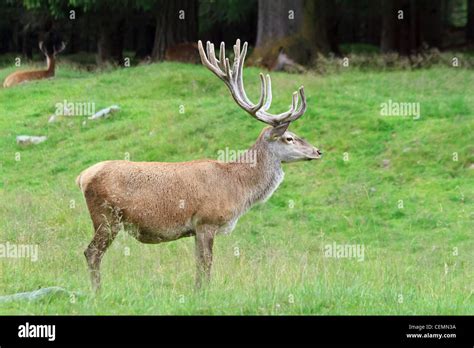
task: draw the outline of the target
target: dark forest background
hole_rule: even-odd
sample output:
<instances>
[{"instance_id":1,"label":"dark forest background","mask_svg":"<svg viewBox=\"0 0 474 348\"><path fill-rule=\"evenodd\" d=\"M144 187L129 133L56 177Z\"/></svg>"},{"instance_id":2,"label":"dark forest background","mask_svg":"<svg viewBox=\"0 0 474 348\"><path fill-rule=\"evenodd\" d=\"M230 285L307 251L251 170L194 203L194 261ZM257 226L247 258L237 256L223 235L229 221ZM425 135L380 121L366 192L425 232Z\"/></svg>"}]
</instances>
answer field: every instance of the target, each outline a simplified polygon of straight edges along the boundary
<instances>
[{"instance_id":1,"label":"dark forest background","mask_svg":"<svg viewBox=\"0 0 474 348\"><path fill-rule=\"evenodd\" d=\"M38 43L47 32L56 31L67 44L66 54L93 53L97 63L123 63L124 55L132 56L134 60L160 61L165 59L191 61L196 59L195 42L199 39L233 43L237 37L249 42L253 48L252 58L269 67L273 64L279 51L284 49L292 59L303 65L310 65L318 55L332 55L339 56L346 50L353 48L383 53L392 52L408 56L429 48L443 50L471 48L474 42L474 0L100 0L0 0L0 54L10 52L30 58L38 51Z\"/></svg>"}]
</instances>

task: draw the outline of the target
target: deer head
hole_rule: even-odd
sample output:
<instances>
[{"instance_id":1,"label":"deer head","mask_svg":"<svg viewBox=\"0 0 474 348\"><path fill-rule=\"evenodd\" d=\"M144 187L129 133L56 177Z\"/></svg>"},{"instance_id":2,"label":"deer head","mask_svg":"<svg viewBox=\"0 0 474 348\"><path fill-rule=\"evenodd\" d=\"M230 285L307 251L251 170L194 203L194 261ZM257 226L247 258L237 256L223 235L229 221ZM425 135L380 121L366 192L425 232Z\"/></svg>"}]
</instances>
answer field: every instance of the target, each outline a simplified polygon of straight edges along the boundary
<instances>
[{"instance_id":1,"label":"deer head","mask_svg":"<svg viewBox=\"0 0 474 348\"><path fill-rule=\"evenodd\" d=\"M234 46L234 60L232 66L225 56L225 44L221 42L218 60L215 54L214 44L207 42L205 52L201 41L197 42L202 63L219 78L225 83L236 103L254 118L271 126L263 130L259 140L265 143L267 150L282 162L290 162L319 159L322 154L319 150L295 134L287 130L291 122L295 121L305 113L307 105L303 85L299 88L298 92L294 92L292 98L292 107L287 111L276 115L268 112L272 101L271 76L260 73L261 87L261 94L257 105L250 101L245 91L243 81L243 68L248 46L246 41L241 49L239 38Z\"/></svg>"},{"instance_id":2,"label":"deer head","mask_svg":"<svg viewBox=\"0 0 474 348\"><path fill-rule=\"evenodd\" d=\"M43 41L39 41L39 47L40 51L48 57L54 57L61 52L66 48L66 43L63 41L60 42L59 45L53 44L49 45L45 45Z\"/></svg>"}]
</instances>

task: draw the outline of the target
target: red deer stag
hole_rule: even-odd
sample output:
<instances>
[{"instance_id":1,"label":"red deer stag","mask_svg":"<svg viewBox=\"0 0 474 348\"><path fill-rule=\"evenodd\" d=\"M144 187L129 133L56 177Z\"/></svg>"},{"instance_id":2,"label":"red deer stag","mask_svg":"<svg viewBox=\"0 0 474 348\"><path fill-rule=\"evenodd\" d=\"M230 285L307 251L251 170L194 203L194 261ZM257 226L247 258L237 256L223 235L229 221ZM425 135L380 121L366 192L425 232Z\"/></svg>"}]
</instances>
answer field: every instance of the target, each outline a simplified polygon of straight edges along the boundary
<instances>
[{"instance_id":1,"label":"red deer stag","mask_svg":"<svg viewBox=\"0 0 474 348\"><path fill-rule=\"evenodd\" d=\"M116 160L100 162L83 171L76 180L85 197L95 231L94 236L85 253L95 291L100 287L100 266L103 255L123 225L138 241L145 243L160 243L194 235L197 267L196 288L200 288L202 281L209 282L214 238L218 233L231 233L239 218L256 203L267 200L283 180L282 162L290 162L319 159L322 155L319 150L287 129L290 123L302 116L307 108L303 87L299 88L300 104L297 92L293 94L292 106L288 111L275 115L268 113L272 98L270 77L261 75L261 95L257 104L252 103L245 93L243 82L243 69L247 48L247 42L241 48L239 39L234 46L235 58L232 66L225 57L225 46L221 43L219 59L215 56L213 44L207 42L207 55L200 40L199 49L202 63L225 83L236 103L254 118L267 124L252 147L246 151L256 155L256 164L238 160L226 163L207 159L178 163L156 162L135 162Z\"/></svg>"},{"instance_id":2,"label":"red deer stag","mask_svg":"<svg viewBox=\"0 0 474 348\"><path fill-rule=\"evenodd\" d=\"M15 72L9 75L4 81L3 87L5 88L29 81L34 80L47 79L55 76L55 71L56 55L65 49L66 44L63 41L57 49L53 44L51 48L45 46L43 42L40 42L39 45L40 50L46 55L47 66L46 70L20 71Z\"/></svg>"}]
</instances>

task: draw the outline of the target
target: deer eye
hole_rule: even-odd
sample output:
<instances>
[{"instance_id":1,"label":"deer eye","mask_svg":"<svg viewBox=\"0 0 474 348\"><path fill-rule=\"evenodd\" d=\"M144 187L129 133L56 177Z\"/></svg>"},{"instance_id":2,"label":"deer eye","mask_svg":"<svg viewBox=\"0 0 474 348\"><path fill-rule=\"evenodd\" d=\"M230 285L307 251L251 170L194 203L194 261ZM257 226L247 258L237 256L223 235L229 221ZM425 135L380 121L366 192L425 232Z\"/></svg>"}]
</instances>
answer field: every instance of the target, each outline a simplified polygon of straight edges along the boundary
<instances>
[{"instance_id":1,"label":"deer eye","mask_svg":"<svg viewBox=\"0 0 474 348\"><path fill-rule=\"evenodd\" d=\"M295 142L293 141L295 140L291 137L286 137L285 141L286 139L286 142L291 143Z\"/></svg>"}]
</instances>

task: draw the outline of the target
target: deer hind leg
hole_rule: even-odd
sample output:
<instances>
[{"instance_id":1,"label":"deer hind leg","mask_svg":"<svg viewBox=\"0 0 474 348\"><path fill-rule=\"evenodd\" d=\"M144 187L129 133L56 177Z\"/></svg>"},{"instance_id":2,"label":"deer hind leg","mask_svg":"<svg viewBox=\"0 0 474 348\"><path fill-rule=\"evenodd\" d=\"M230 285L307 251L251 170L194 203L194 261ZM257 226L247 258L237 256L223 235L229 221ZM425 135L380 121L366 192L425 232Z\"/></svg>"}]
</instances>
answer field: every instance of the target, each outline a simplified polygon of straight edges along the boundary
<instances>
[{"instance_id":1,"label":"deer hind leg","mask_svg":"<svg viewBox=\"0 0 474 348\"><path fill-rule=\"evenodd\" d=\"M204 281L206 285L209 283L212 263L212 251L214 238L219 226L209 225L203 225L196 228L195 242L196 260L197 269L196 278L196 289L200 289Z\"/></svg>"},{"instance_id":2,"label":"deer hind leg","mask_svg":"<svg viewBox=\"0 0 474 348\"><path fill-rule=\"evenodd\" d=\"M100 274L100 268L102 257L117 235L120 229L120 223L121 221L120 216L109 207L102 206L101 208L96 210L90 209L95 231L94 237L84 252L90 273L93 290L96 292L100 290L100 283L101 279Z\"/></svg>"}]
</instances>

